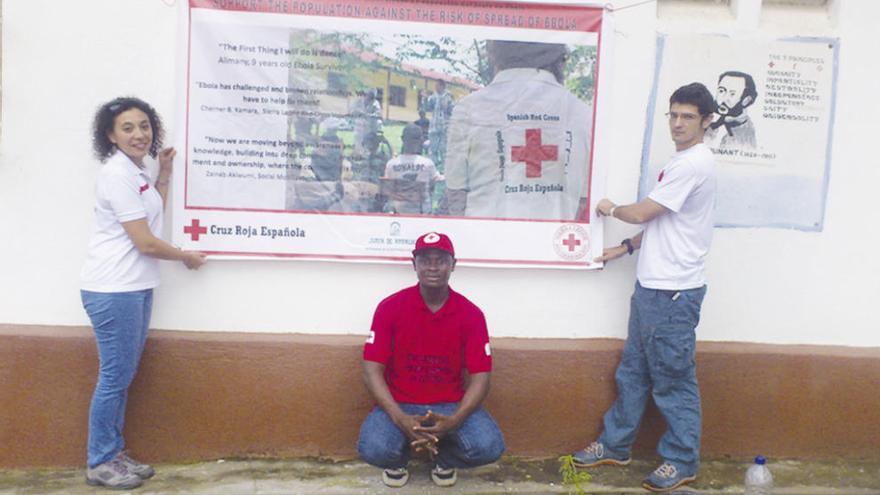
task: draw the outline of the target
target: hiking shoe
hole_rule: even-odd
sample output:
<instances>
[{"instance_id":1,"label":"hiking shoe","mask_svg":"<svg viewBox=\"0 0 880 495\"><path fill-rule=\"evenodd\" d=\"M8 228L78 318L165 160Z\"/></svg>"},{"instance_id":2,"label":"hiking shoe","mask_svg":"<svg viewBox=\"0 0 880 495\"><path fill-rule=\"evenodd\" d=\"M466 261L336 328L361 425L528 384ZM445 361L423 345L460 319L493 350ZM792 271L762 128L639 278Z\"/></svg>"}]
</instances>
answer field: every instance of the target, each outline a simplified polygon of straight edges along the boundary
<instances>
[{"instance_id":1,"label":"hiking shoe","mask_svg":"<svg viewBox=\"0 0 880 495\"><path fill-rule=\"evenodd\" d=\"M390 469L386 469L383 471L382 478L384 485L391 487L401 487L405 485L409 478L409 473L407 467L400 467L402 468Z\"/></svg>"},{"instance_id":2,"label":"hiking shoe","mask_svg":"<svg viewBox=\"0 0 880 495\"><path fill-rule=\"evenodd\" d=\"M144 482L140 477L128 471L124 463L117 458L116 458L92 468L87 468L86 479L86 483L91 486L103 486L111 489L124 490L132 489L140 486Z\"/></svg>"},{"instance_id":3,"label":"hiking shoe","mask_svg":"<svg viewBox=\"0 0 880 495\"><path fill-rule=\"evenodd\" d=\"M628 465L631 461L630 457L623 459L615 458L607 454L603 444L598 442L593 442L586 448L573 454L573 464L578 467L588 468L603 465L608 465L623 466Z\"/></svg>"},{"instance_id":4,"label":"hiking shoe","mask_svg":"<svg viewBox=\"0 0 880 495\"><path fill-rule=\"evenodd\" d=\"M155 470L150 465L138 462L130 457L124 452L120 452L116 458L124 464L129 472L136 475L144 480L151 478L155 474Z\"/></svg>"},{"instance_id":5,"label":"hiking shoe","mask_svg":"<svg viewBox=\"0 0 880 495\"><path fill-rule=\"evenodd\" d=\"M676 466L670 463L666 462L661 465L643 481L642 486L649 490L657 492L664 492L673 490L693 481L696 479L696 475L686 475L680 472Z\"/></svg>"},{"instance_id":6,"label":"hiking shoe","mask_svg":"<svg viewBox=\"0 0 880 495\"><path fill-rule=\"evenodd\" d=\"M457 480L456 468L443 469L438 463L431 471L431 477L436 486L445 487L453 486Z\"/></svg>"}]
</instances>

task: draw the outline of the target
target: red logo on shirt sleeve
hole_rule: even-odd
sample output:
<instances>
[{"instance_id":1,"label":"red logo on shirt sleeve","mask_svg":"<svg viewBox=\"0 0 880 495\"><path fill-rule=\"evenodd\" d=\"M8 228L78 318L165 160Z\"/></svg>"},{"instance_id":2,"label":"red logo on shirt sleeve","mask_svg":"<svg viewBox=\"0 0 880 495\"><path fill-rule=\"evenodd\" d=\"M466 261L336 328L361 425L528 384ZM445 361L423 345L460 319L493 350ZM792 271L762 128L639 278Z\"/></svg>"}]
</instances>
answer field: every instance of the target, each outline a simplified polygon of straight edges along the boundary
<instances>
[{"instance_id":1,"label":"red logo on shirt sleeve","mask_svg":"<svg viewBox=\"0 0 880 495\"><path fill-rule=\"evenodd\" d=\"M665 170L661 170L659 175L658 178L658 182L660 182L662 181L664 176Z\"/></svg>"},{"instance_id":2,"label":"red logo on shirt sleeve","mask_svg":"<svg viewBox=\"0 0 880 495\"><path fill-rule=\"evenodd\" d=\"M145 184L140 187L139 191L141 194L150 188L149 184Z\"/></svg>"}]
</instances>

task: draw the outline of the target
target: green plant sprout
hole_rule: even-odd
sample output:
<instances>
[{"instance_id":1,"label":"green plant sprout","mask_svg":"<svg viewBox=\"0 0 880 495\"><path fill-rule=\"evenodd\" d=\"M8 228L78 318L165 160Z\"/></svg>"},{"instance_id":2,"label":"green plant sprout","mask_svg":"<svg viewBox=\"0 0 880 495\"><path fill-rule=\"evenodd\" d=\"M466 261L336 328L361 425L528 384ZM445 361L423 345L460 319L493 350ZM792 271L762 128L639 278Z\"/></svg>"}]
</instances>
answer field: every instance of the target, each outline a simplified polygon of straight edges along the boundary
<instances>
[{"instance_id":1,"label":"green plant sprout","mask_svg":"<svg viewBox=\"0 0 880 495\"><path fill-rule=\"evenodd\" d=\"M591 480L591 476L587 472L578 470L574 463L573 455L565 455L558 458L560 463L559 472L563 478L562 482L563 486L568 487L568 494L585 495L586 493L581 485L587 483Z\"/></svg>"}]
</instances>

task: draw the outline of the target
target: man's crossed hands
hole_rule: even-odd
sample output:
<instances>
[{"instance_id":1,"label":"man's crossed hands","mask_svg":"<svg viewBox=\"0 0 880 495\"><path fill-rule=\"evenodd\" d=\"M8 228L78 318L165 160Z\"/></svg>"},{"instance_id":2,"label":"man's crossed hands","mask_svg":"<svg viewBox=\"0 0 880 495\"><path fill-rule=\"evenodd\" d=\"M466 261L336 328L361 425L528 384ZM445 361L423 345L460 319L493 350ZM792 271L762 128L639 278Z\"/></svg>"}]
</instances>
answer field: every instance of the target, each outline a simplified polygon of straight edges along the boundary
<instances>
[{"instance_id":1,"label":"man's crossed hands","mask_svg":"<svg viewBox=\"0 0 880 495\"><path fill-rule=\"evenodd\" d=\"M410 441L410 446L414 452L427 451L432 458L439 454L438 445L439 441L447 434L458 427L460 422L455 416L446 416L429 411L424 415L402 415L396 422L398 426L407 436Z\"/></svg>"}]
</instances>

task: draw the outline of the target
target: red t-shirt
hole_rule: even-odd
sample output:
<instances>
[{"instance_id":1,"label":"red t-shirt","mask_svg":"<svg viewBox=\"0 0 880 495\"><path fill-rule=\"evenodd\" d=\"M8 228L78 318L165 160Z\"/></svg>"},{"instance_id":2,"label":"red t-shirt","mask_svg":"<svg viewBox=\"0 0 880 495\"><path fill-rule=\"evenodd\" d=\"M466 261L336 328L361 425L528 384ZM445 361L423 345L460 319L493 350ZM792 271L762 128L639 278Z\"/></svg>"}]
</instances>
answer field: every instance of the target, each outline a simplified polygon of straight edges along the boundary
<instances>
[{"instance_id":1,"label":"red t-shirt","mask_svg":"<svg viewBox=\"0 0 880 495\"><path fill-rule=\"evenodd\" d=\"M384 377L396 402L423 404L460 401L464 394L463 373L464 368L471 374L491 371L492 363L487 327L482 311L466 298L450 289L447 301L437 313L432 313L423 300L417 285L393 294L381 302L375 311L371 331L364 348L363 359L385 364Z\"/></svg>"}]
</instances>

